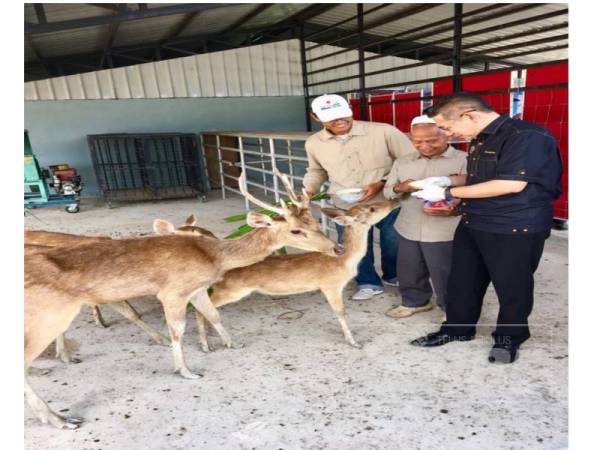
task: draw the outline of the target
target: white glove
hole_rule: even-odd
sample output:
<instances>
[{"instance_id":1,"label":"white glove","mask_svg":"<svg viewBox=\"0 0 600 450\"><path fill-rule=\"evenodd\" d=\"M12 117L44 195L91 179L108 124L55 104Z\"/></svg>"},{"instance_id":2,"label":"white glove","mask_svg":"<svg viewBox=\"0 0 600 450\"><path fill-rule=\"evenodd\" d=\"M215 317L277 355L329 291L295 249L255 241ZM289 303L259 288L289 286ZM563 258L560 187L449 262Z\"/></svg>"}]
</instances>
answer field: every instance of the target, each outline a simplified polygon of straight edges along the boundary
<instances>
[{"instance_id":1,"label":"white glove","mask_svg":"<svg viewBox=\"0 0 600 450\"><path fill-rule=\"evenodd\" d=\"M434 202L440 201L445 199L445 188L440 186L430 185L419 191L411 193L410 195L427 201Z\"/></svg>"},{"instance_id":2,"label":"white glove","mask_svg":"<svg viewBox=\"0 0 600 450\"><path fill-rule=\"evenodd\" d=\"M429 177L424 179L411 182L410 185L416 188L421 189L426 189L427 187L434 186L447 187L451 186L451 179L447 176L442 176L438 177Z\"/></svg>"}]
</instances>

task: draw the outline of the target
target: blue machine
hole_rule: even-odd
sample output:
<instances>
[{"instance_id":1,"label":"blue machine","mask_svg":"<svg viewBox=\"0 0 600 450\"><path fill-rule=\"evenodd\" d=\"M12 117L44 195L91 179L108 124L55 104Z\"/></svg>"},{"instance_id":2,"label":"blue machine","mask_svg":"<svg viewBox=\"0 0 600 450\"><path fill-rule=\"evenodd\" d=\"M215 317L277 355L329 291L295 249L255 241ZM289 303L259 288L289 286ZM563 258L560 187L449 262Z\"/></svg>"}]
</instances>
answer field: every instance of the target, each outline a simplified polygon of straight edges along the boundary
<instances>
[{"instance_id":1,"label":"blue machine","mask_svg":"<svg viewBox=\"0 0 600 450\"><path fill-rule=\"evenodd\" d=\"M70 213L77 213L79 210L79 197L82 187L81 179L76 173L76 171L65 164L53 166L50 166L51 171L47 171L41 170L33 152L30 143L27 130L25 130L24 161L24 206L28 209L51 205L66 205L65 210ZM45 171L52 180L50 184L46 181L47 177ZM51 194L48 187L52 187L57 193Z\"/></svg>"}]
</instances>

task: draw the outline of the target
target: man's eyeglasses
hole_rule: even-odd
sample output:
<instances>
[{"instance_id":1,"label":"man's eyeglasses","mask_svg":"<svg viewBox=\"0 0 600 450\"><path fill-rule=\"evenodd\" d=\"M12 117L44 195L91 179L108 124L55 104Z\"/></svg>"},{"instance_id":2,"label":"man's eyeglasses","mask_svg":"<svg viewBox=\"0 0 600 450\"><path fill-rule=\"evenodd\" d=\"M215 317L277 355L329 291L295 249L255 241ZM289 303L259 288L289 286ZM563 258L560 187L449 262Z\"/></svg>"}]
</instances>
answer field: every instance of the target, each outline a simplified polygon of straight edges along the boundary
<instances>
[{"instance_id":1,"label":"man's eyeglasses","mask_svg":"<svg viewBox=\"0 0 600 450\"><path fill-rule=\"evenodd\" d=\"M452 119L448 119L449 121L454 122L461 120L465 113L466 114L467 113L476 111L476 109L474 108L462 112L457 118ZM438 128L439 128L442 130L447 132L450 131L450 128L445 126L439 126L438 124Z\"/></svg>"}]
</instances>

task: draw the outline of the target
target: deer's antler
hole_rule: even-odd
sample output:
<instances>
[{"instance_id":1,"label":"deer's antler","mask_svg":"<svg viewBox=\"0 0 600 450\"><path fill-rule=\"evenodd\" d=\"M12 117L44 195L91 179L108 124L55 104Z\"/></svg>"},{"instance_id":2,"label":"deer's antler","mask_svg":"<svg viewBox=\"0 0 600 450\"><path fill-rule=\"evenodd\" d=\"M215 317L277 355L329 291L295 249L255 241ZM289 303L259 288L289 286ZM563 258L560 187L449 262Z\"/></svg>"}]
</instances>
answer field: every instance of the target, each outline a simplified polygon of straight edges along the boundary
<instances>
[{"instance_id":1,"label":"deer's antler","mask_svg":"<svg viewBox=\"0 0 600 450\"><path fill-rule=\"evenodd\" d=\"M272 205L266 202L260 200L251 195L248 191L246 185L246 177L245 172L242 171L238 181L240 191L243 196L256 205L268 210L275 212L280 215L284 216L289 214L289 210L287 208L280 208Z\"/></svg>"},{"instance_id":2,"label":"deer's antler","mask_svg":"<svg viewBox=\"0 0 600 450\"><path fill-rule=\"evenodd\" d=\"M274 172L281 180L292 203L298 208L302 208L305 207L303 203L297 196L294 191L290 180L287 176L283 174L275 167L273 169Z\"/></svg>"}]
</instances>

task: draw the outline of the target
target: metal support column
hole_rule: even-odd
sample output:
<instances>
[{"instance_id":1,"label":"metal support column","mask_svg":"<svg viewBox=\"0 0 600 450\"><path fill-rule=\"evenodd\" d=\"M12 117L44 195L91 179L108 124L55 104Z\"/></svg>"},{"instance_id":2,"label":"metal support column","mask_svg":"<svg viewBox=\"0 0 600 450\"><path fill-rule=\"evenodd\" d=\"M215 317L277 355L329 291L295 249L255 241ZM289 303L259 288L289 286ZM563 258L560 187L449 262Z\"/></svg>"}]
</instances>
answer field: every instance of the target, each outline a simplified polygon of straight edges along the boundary
<instances>
[{"instance_id":1,"label":"metal support column","mask_svg":"<svg viewBox=\"0 0 600 450\"><path fill-rule=\"evenodd\" d=\"M367 120L367 114L368 114L366 101L367 101L366 93L365 72L364 42L363 30L364 28L364 21L363 4L358 2L357 7L357 22L358 40L359 76L360 120Z\"/></svg>"},{"instance_id":2,"label":"metal support column","mask_svg":"<svg viewBox=\"0 0 600 450\"><path fill-rule=\"evenodd\" d=\"M221 186L222 194L223 199L226 199L226 193L224 175L223 160L221 147L220 143L220 139L219 135L216 135L216 143L219 162L219 170Z\"/></svg>"},{"instance_id":3,"label":"metal support column","mask_svg":"<svg viewBox=\"0 0 600 450\"><path fill-rule=\"evenodd\" d=\"M277 168L276 164L275 151L274 139L269 137L269 147L272 166L273 176L273 187L275 196L275 200L278 205L280 198L279 189L279 181L278 177L275 173L275 169Z\"/></svg>"},{"instance_id":4,"label":"metal support column","mask_svg":"<svg viewBox=\"0 0 600 450\"><path fill-rule=\"evenodd\" d=\"M461 62L462 40L462 27L463 5L457 2L454 6L454 17L453 52L452 65L453 63L453 92L457 92L462 90L461 71Z\"/></svg>"},{"instance_id":5,"label":"metal support column","mask_svg":"<svg viewBox=\"0 0 600 450\"><path fill-rule=\"evenodd\" d=\"M290 176L291 185L293 190L295 189L294 172L292 157L292 151L291 140L286 140L287 144L288 164L288 168Z\"/></svg>"},{"instance_id":6,"label":"metal support column","mask_svg":"<svg viewBox=\"0 0 600 450\"><path fill-rule=\"evenodd\" d=\"M266 173L265 158L263 154L264 149L263 146L263 139L259 137L259 150L261 154L260 157L260 163L262 171L263 187L264 195L267 195L268 193L266 179Z\"/></svg>"},{"instance_id":7,"label":"metal support column","mask_svg":"<svg viewBox=\"0 0 600 450\"><path fill-rule=\"evenodd\" d=\"M308 86L308 82L306 54L305 29L303 23L300 28L300 45L302 73L303 87L305 109L306 131L312 131L310 112L309 91Z\"/></svg>"},{"instance_id":8,"label":"metal support column","mask_svg":"<svg viewBox=\"0 0 600 450\"><path fill-rule=\"evenodd\" d=\"M246 167L244 151L243 142L243 138L242 136L238 136L238 147L240 155L240 163L242 172L246 173ZM250 210L250 205L249 200L245 197L244 196L246 210Z\"/></svg>"}]
</instances>

